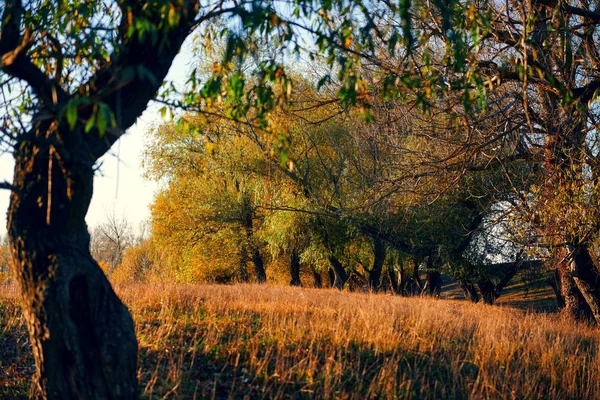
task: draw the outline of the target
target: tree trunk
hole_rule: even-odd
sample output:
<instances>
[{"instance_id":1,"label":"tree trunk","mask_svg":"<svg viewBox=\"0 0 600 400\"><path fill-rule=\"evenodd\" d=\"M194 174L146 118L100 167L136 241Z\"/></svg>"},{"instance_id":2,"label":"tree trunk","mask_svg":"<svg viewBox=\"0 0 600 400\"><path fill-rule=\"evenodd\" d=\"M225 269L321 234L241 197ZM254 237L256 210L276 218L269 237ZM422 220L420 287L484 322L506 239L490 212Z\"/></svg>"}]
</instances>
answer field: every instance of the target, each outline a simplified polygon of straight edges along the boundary
<instances>
[{"instance_id":1,"label":"tree trunk","mask_svg":"<svg viewBox=\"0 0 600 400\"><path fill-rule=\"evenodd\" d=\"M442 281L441 279L441 275L439 271L432 271L428 272L426 277L428 290L430 295L436 298L439 298L441 294L441 285Z\"/></svg>"},{"instance_id":2,"label":"tree trunk","mask_svg":"<svg viewBox=\"0 0 600 400\"><path fill-rule=\"evenodd\" d=\"M521 261L520 256L509 268L508 270L502 278L497 284L496 282L495 288L496 298L498 298L505 287L509 284L519 271L523 264L522 259Z\"/></svg>"},{"instance_id":3,"label":"tree trunk","mask_svg":"<svg viewBox=\"0 0 600 400\"><path fill-rule=\"evenodd\" d=\"M410 290L409 290L412 295L420 295L423 290L423 285L420 278L419 271L419 262L415 259L411 259L412 267L410 285Z\"/></svg>"},{"instance_id":4,"label":"tree trunk","mask_svg":"<svg viewBox=\"0 0 600 400\"><path fill-rule=\"evenodd\" d=\"M403 291L404 281L403 283L402 273L397 273L395 269L394 269L392 265L388 265L388 277L390 281L393 292L398 295L404 295Z\"/></svg>"},{"instance_id":5,"label":"tree trunk","mask_svg":"<svg viewBox=\"0 0 600 400\"><path fill-rule=\"evenodd\" d=\"M260 251L255 241L253 228L254 222L254 211L251 200L246 194L243 198L242 211L243 221L242 221L246 234L247 244L250 249L251 257L254 266L257 283L266 283L266 274L263 259L260 253Z\"/></svg>"},{"instance_id":6,"label":"tree trunk","mask_svg":"<svg viewBox=\"0 0 600 400\"><path fill-rule=\"evenodd\" d=\"M385 261L386 253L386 248L384 242L381 240L376 238L374 241L374 256L372 269L370 270L368 278L368 286L370 291L377 292L381 284L381 277L383 266Z\"/></svg>"},{"instance_id":7,"label":"tree trunk","mask_svg":"<svg viewBox=\"0 0 600 400\"><path fill-rule=\"evenodd\" d=\"M441 273L435 269L432 255L427 258L427 267L426 282L425 287L431 296L439 298L441 291Z\"/></svg>"},{"instance_id":8,"label":"tree trunk","mask_svg":"<svg viewBox=\"0 0 600 400\"><path fill-rule=\"evenodd\" d=\"M334 271L333 268L329 268L327 272L328 272L328 276L330 285L333 289L335 281L335 276L336 276Z\"/></svg>"},{"instance_id":9,"label":"tree trunk","mask_svg":"<svg viewBox=\"0 0 600 400\"><path fill-rule=\"evenodd\" d=\"M560 293L562 306L561 311L564 314L575 319L582 320L591 320L593 317L591 310L582 294L577 286L570 270L569 262L564 261L557 265L555 276ZM556 255L561 256L560 260L566 260L566 254L565 251L561 251Z\"/></svg>"},{"instance_id":10,"label":"tree trunk","mask_svg":"<svg viewBox=\"0 0 600 400\"><path fill-rule=\"evenodd\" d=\"M322 276L321 278L321 273L318 271L313 267L311 269L313 275L314 283L314 287L317 288L321 288L323 287Z\"/></svg>"},{"instance_id":11,"label":"tree trunk","mask_svg":"<svg viewBox=\"0 0 600 400\"><path fill-rule=\"evenodd\" d=\"M479 302L481 298L480 297L475 286L470 280L466 279L461 279L463 280L459 280L459 284L464 293L466 298L471 301L475 303Z\"/></svg>"},{"instance_id":12,"label":"tree trunk","mask_svg":"<svg viewBox=\"0 0 600 400\"><path fill-rule=\"evenodd\" d=\"M368 279L357 271L352 271L349 275L346 284L349 290L353 292L368 292Z\"/></svg>"},{"instance_id":13,"label":"tree trunk","mask_svg":"<svg viewBox=\"0 0 600 400\"><path fill-rule=\"evenodd\" d=\"M407 296L407 288L409 281L406 276L406 272L403 264L399 264L399 274L398 272L399 279L399 294L403 296Z\"/></svg>"},{"instance_id":14,"label":"tree trunk","mask_svg":"<svg viewBox=\"0 0 600 400\"><path fill-rule=\"evenodd\" d=\"M581 247L573 250L570 264L570 268L576 285L586 302L596 323L600 324L600 276L587 248Z\"/></svg>"},{"instance_id":15,"label":"tree trunk","mask_svg":"<svg viewBox=\"0 0 600 400\"><path fill-rule=\"evenodd\" d=\"M557 305L557 309L561 310L564 308L565 304L565 300L561 292L559 280L560 282L560 279L558 269L555 269L554 272L553 277L549 278L547 281L553 290L555 294Z\"/></svg>"},{"instance_id":16,"label":"tree trunk","mask_svg":"<svg viewBox=\"0 0 600 400\"><path fill-rule=\"evenodd\" d=\"M334 279L332 287L336 289L343 289L345 284L348 279L348 275L339 260L333 256L329 256L329 260L334 272Z\"/></svg>"},{"instance_id":17,"label":"tree trunk","mask_svg":"<svg viewBox=\"0 0 600 400\"><path fill-rule=\"evenodd\" d=\"M8 231L16 275L21 291L23 311L27 324L36 365L35 388L37 395L52 399L134 399L138 397L137 368L137 345L133 321L128 310L118 298L89 251L90 238L84 219L92 197L93 167L88 157L78 157L80 153L63 151L59 156L50 139L58 138L51 126L37 126L26 145L16 146L14 182L16 192L12 193L8 216ZM74 143L84 148L83 143Z\"/></svg>"},{"instance_id":18,"label":"tree trunk","mask_svg":"<svg viewBox=\"0 0 600 400\"><path fill-rule=\"evenodd\" d=\"M247 251L245 247L243 245L240 251L240 260L238 270L238 276L239 282L244 283L248 283L250 279L250 277L247 269L248 257Z\"/></svg>"},{"instance_id":19,"label":"tree trunk","mask_svg":"<svg viewBox=\"0 0 600 400\"><path fill-rule=\"evenodd\" d=\"M523 260L519 256L515 262L511 263L494 264L498 270L504 271L504 275L497 283L486 277L481 278L478 283L478 286L485 304L492 305L500 295L502 291L515 276L524 264Z\"/></svg>"},{"instance_id":20,"label":"tree trunk","mask_svg":"<svg viewBox=\"0 0 600 400\"><path fill-rule=\"evenodd\" d=\"M293 250L291 254L290 270L291 278L290 285L293 286L302 286L300 278L300 260L299 255L298 255L296 250Z\"/></svg>"},{"instance_id":21,"label":"tree trunk","mask_svg":"<svg viewBox=\"0 0 600 400\"><path fill-rule=\"evenodd\" d=\"M267 279L263 261L262 257L258 248L254 248L252 252L252 261L255 267L256 281L259 283L265 283Z\"/></svg>"},{"instance_id":22,"label":"tree trunk","mask_svg":"<svg viewBox=\"0 0 600 400\"><path fill-rule=\"evenodd\" d=\"M481 291L482 298L484 303L489 305L493 305L498 296L497 296L494 283L489 279L486 278L479 281L478 286L480 293Z\"/></svg>"}]
</instances>

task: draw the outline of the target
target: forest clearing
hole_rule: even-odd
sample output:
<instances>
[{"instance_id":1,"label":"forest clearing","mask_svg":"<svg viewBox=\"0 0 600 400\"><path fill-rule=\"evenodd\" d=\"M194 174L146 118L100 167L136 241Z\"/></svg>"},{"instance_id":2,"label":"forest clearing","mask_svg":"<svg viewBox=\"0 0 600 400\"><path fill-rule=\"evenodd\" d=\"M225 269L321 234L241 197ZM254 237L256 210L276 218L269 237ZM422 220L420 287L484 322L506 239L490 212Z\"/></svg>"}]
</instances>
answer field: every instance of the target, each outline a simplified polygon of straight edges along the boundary
<instances>
[{"instance_id":1,"label":"forest clearing","mask_svg":"<svg viewBox=\"0 0 600 400\"><path fill-rule=\"evenodd\" d=\"M342 292L329 289L309 289L257 284L227 285L130 284L117 286L117 292L129 307L134 317L140 352L138 373L141 397L149 399L336 398L344 399L405 398L432 399L451 398L599 398L600 384L594 377L600 372L598 349L600 333L595 327L566 320L558 314L544 314L454 300ZM15 289L0 293L0 361L0 398L27 398L34 365L23 320L16 308ZM521 291L519 295L525 308L530 298Z\"/></svg>"}]
</instances>

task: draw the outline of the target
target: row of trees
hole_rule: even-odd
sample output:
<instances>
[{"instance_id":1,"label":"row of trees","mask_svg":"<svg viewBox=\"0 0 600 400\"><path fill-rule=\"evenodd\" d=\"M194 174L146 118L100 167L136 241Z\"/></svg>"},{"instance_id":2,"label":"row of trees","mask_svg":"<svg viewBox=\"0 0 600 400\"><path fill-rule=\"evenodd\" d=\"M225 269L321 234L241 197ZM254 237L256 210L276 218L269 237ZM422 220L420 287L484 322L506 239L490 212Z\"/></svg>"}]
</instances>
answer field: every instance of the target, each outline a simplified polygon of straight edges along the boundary
<instances>
[{"instance_id":1,"label":"row of trees","mask_svg":"<svg viewBox=\"0 0 600 400\"><path fill-rule=\"evenodd\" d=\"M326 88L320 91L302 75L294 82L299 90L291 106L272 119L268 133L250 123L188 114L175 123L161 125L154 133L154 139L145 156L148 177L168 183L152 207L154 245L169 258L161 273L174 279L224 282L249 280L251 272L257 282L265 282L267 263L272 274L280 277L285 270L291 285L300 285L300 270L318 287L328 275L332 287L341 288L347 284L373 291L388 290L401 294L428 292L439 296L442 272L449 273L460 282L468 298L493 303L502 289L519 269L529 264L507 236L503 214L490 208L498 202L492 194L504 184L496 168L483 168L467 172L461 169L449 170L441 160L456 152L463 132L442 115L430 115L395 101L379 101L372 104L373 122L366 122L356 111L345 109L330 101ZM495 152L514 151L515 143L506 142Z\"/></svg>"},{"instance_id":2,"label":"row of trees","mask_svg":"<svg viewBox=\"0 0 600 400\"><path fill-rule=\"evenodd\" d=\"M600 322L600 284L596 245L599 227L598 200L597 92L600 87L600 50L597 43L600 13L589 1L513 1L467 0L378 2L355 0L234 1L158 0L63 1L7 0L0 5L0 86L2 147L15 155L14 181L1 184L12 193L7 225L10 247L37 367L36 387L44 398L137 398L136 362L137 348L132 319L91 255L85 216L91 199L95 165L155 97L182 42L194 31L200 35L199 43L207 49L218 33L233 33L209 76L192 75L181 101L168 89L161 101L183 109L245 122L246 140L286 161L276 180L259 180L255 174L232 181L229 168L208 164L206 168L220 168L228 181L227 192L244 211L244 241L237 244L239 259L258 260L256 250L269 240L255 236L270 215L264 208L301 208L308 216L310 254L333 267L335 286L341 286L352 266L349 247L372 248L372 260L360 259L372 287L378 285L382 248L464 271L466 289L475 283L469 247L483 221L535 256L544 257L556 272L558 292L567 311L574 315L588 314ZM291 76L285 61L298 54L322 61L327 69L315 85L328 90L324 99L310 94L315 83L302 84ZM266 181L265 194L281 179L284 195L273 191L273 202L258 200L251 187ZM227 234L223 220L200 232L208 238ZM257 58L254 43L270 42L272 50ZM259 61L249 72L239 68L251 56ZM207 23L226 16L230 22L207 30ZM277 109L299 120L278 121ZM283 140L273 143L252 126ZM490 223L502 216L511 219L510 224ZM216 129L201 129L211 139ZM376 131L366 120L380 121ZM303 243L296 244L302 261Z\"/></svg>"},{"instance_id":3,"label":"row of trees","mask_svg":"<svg viewBox=\"0 0 600 400\"><path fill-rule=\"evenodd\" d=\"M321 73L318 60L289 80L294 82L295 94L277 116L270 117L267 135L251 113L240 119L229 110L213 110L209 119L187 114L177 124L160 128L149 153L150 176L171 182L154 205L154 229L167 249L183 245L186 255L176 254L175 259L187 260L176 268L190 272L196 266L214 265L222 279L247 279L247 264L251 259L258 281L265 280L264 259L287 255L293 283L298 259L315 272L333 270L333 287L342 287L353 272L372 290L380 288L385 264L390 276L405 274L392 260L415 259L430 272L431 283L440 281L437 275L442 268L458 279L467 297L491 303L518 270L544 260L554 274L553 285L560 305L571 315L599 319L596 255L598 231L596 113L592 105L596 90L594 29L598 17L588 4L561 7L539 2L512 5L487 3L453 6L466 13L439 19L435 9L423 7L412 21L412 29L419 34L419 45L403 53L390 48L383 31L370 46L375 50L366 57L354 54L354 89L345 87L345 82ZM389 97L389 76L411 68L419 78L394 87L401 101ZM245 74L251 83L253 66L237 65L229 74ZM393 23L385 12L377 15L382 26ZM228 123L214 115L236 120ZM349 102L362 106L348 109ZM168 163L172 169L157 168ZM359 53L359 46L348 49Z\"/></svg>"}]
</instances>

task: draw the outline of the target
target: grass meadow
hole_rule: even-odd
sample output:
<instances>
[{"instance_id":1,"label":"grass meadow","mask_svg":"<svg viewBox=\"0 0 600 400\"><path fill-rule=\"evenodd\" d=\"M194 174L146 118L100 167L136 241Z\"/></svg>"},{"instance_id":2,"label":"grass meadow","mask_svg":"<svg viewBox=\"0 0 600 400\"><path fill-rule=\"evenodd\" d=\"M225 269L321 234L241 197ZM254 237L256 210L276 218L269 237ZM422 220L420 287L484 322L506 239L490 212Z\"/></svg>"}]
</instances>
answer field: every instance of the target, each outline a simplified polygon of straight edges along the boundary
<instances>
[{"instance_id":1,"label":"grass meadow","mask_svg":"<svg viewBox=\"0 0 600 400\"><path fill-rule=\"evenodd\" d=\"M555 314L538 313L505 306L489 306L461 301L341 292L327 289L309 289L264 285L205 285L129 284L115 288L134 315L139 343L139 378L142 397L148 399L249 399L271 398L294 399L350 399L533 398L569 399L574 398L600 398L599 330L581 323L575 323ZM0 293L0 398L27 398L34 366L23 321L17 306L15 288L4 287Z\"/></svg>"}]
</instances>

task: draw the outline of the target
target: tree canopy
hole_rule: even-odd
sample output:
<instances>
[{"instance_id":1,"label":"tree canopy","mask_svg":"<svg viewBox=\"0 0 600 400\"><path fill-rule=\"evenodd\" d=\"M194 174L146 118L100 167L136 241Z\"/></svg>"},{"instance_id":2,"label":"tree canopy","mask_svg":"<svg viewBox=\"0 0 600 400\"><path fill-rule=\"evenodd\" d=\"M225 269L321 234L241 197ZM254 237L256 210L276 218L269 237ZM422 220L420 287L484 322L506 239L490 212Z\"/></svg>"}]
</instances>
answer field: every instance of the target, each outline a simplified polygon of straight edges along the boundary
<instances>
[{"instance_id":1,"label":"tree canopy","mask_svg":"<svg viewBox=\"0 0 600 400\"><path fill-rule=\"evenodd\" d=\"M154 99L164 103L165 111L177 109L244 124L245 135L222 139L234 142L229 153L204 151L197 167L215 169L215 173L178 180L162 195L167 206L170 192L194 189L207 203L195 211L205 226L212 222L224 236L234 215L246 235L237 245L254 263L259 281L265 279L262 247L271 240L271 249L287 250L280 239L259 232L269 226L263 192L297 209L309 204L314 218L295 222L315 226L313 243L326 245L322 255L331 263L337 287L349 277L345 265L353 262L368 271L371 288L378 283L386 247L425 260L429 269L459 258L493 204L502 204L514 230L510 236L519 244L552 261L565 308L573 315L587 314L600 322L600 290L597 265L598 207L597 91L600 87L598 36L599 12L588 2L446 0L429 2L340 0L238 1L152 0L71 1L9 0L1 4L0 50L1 124L3 148L15 156L14 180L1 186L12 191L8 225L10 247L37 365L36 388L43 398L135 398L137 347L132 319L89 252L90 238L84 219L92 195L95 165ZM161 84L184 40L193 34L205 62L212 45L222 39L224 44L210 71L192 71L184 94ZM278 172L276 181L260 180L231 161L265 153L275 153L279 162L263 157L260 162ZM372 244L372 262L344 260L342 248L367 249L357 236ZM307 85L295 76L294 59L316 66L313 74L304 73ZM219 195L229 207L219 219L206 213ZM268 187L286 181L281 192ZM218 130L203 129L210 139ZM298 240L295 257L304 245ZM302 201L290 201L295 192Z\"/></svg>"}]
</instances>

